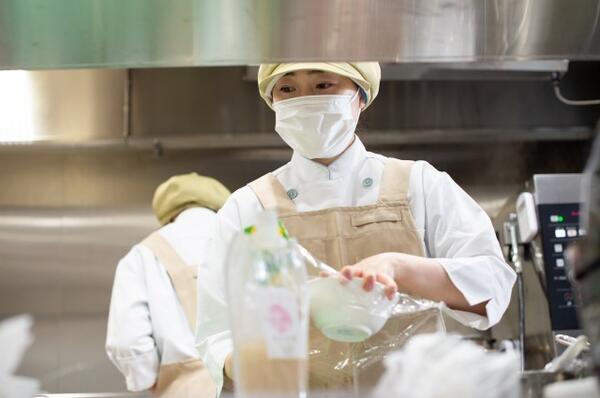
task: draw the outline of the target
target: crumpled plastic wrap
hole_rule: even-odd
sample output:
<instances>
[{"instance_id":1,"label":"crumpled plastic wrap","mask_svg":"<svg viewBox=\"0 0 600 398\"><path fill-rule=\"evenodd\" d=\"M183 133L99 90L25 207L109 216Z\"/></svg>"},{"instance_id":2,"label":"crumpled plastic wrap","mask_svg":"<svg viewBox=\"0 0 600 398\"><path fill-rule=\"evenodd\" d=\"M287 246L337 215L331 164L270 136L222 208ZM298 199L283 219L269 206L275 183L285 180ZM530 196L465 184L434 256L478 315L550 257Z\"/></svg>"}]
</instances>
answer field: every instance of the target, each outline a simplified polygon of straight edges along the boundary
<instances>
[{"instance_id":1,"label":"crumpled plastic wrap","mask_svg":"<svg viewBox=\"0 0 600 398\"><path fill-rule=\"evenodd\" d=\"M380 379L384 370L383 361L390 355L401 348L414 336L418 334L440 332L445 330L441 305L424 300L417 300L403 294L391 315L382 330L360 343L344 343L331 340L326 337L311 324L310 328L309 357L310 374L309 381L311 389L333 391L339 390L352 391L356 394L366 394Z\"/></svg>"},{"instance_id":2,"label":"crumpled plastic wrap","mask_svg":"<svg viewBox=\"0 0 600 398\"><path fill-rule=\"evenodd\" d=\"M478 345L454 335L437 333L414 336L401 351L391 354L384 361L386 371L374 391L375 398L401 397L422 398L519 398L519 357L516 351L500 352L487 352Z\"/></svg>"},{"instance_id":3,"label":"crumpled plastic wrap","mask_svg":"<svg viewBox=\"0 0 600 398\"><path fill-rule=\"evenodd\" d=\"M29 398L39 391L40 383L35 379L14 375L27 349L33 341L33 337L30 330L33 323L32 317L28 315L19 316L0 321L0 398Z\"/></svg>"},{"instance_id":4,"label":"crumpled plastic wrap","mask_svg":"<svg viewBox=\"0 0 600 398\"><path fill-rule=\"evenodd\" d=\"M438 303L401 294L399 301L385 325L379 332L359 343L348 343L333 341L322 334L311 322L309 334L309 385L312 390L323 391L353 391L355 395L364 396L377 384L384 372L383 360L391 354L400 349L415 335L426 333L445 332L443 313L445 307L443 303ZM337 271L313 257L308 251L300 246L300 251L306 262L309 278L317 277L324 272L331 275Z\"/></svg>"}]
</instances>

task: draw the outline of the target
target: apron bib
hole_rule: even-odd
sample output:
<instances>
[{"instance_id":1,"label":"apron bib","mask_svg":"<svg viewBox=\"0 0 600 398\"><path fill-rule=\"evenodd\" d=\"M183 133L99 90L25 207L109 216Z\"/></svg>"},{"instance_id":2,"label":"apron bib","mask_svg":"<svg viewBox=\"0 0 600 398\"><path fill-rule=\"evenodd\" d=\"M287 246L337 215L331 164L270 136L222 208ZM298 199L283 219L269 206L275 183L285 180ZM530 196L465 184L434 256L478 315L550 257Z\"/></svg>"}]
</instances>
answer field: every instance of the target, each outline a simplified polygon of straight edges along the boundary
<instances>
[{"instance_id":1,"label":"apron bib","mask_svg":"<svg viewBox=\"0 0 600 398\"><path fill-rule=\"evenodd\" d=\"M207 368L200 359L191 358L176 363L162 364L158 371L158 380L152 391L162 398L190 397L214 397L216 393L216 387ZM166 240L159 233L155 232L145 239L141 244L150 249L167 271L178 299L193 333L196 329L196 322L197 290L196 286L197 266L190 266L185 263Z\"/></svg>"},{"instance_id":2,"label":"apron bib","mask_svg":"<svg viewBox=\"0 0 600 398\"><path fill-rule=\"evenodd\" d=\"M265 209L275 209L290 234L315 257L338 270L345 265L351 265L367 257L384 252L400 252L420 256L426 255L410 209L407 196L410 172L413 162L387 158L384 169L378 201L373 205L331 208L317 211L298 212L293 202L275 176L268 174L249 184ZM417 333L428 333L445 330L438 307L409 315L392 315L382 330L361 343L343 343L330 340L311 324L309 350L310 375L309 380L310 387L314 389L331 390L376 384L383 370L381 362L386 354L401 347L409 337Z\"/></svg>"}]
</instances>

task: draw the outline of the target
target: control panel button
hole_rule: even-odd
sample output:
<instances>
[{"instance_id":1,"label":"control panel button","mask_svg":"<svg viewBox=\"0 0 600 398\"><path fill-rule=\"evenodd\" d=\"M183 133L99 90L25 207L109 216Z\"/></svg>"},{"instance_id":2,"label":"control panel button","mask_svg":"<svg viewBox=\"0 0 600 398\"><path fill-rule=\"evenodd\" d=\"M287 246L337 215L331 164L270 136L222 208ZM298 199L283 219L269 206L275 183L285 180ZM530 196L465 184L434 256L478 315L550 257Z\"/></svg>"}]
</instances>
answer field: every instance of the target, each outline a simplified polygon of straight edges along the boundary
<instances>
[{"instance_id":1,"label":"control panel button","mask_svg":"<svg viewBox=\"0 0 600 398\"><path fill-rule=\"evenodd\" d=\"M564 259L560 258L558 259L556 259L556 266L559 267L564 267L565 264Z\"/></svg>"},{"instance_id":2,"label":"control panel button","mask_svg":"<svg viewBox=\"0 0 600 398\"><path fill-rule=\"evenodd\" d=\"M555 237L558 238L565 238L566 236L566 230L563 228L556 228L555 231Z\"/></svg>"},{"instance_id":3,"label":"control panel button","mask_svg":"<svg viewBox=\"0 0 600 398\"><path fill-rule=\"evenodd\" d=\"M562 253L563 251L563 245L559 243L560 244L554 244L554 252L557 253Z\"/></svg>"},{"instance_id":4,"label":"control panel button","mask_svg":"<svg viewBox=\"0 0 600 398\"><path fill-rule=\"evenodd\" d=\"M577 229L573 228L568 228L567 231L567 236L570 237L577 237Z\"/></svg>"},{"instance_id":5,"label":"control panel button","mask_svg":"<svg viewBox=\"0 0 600 398\"><path fill-rule=\"evenodd\" d=\"M565 292L563 295L564 299L567 301L569 301L573 300L573 293L571 292Z\"/></svg>"},{"instance_id":6,"label":"control panel button","mask_svg":"<svg viewBox=\"0 0 600 398\"><path fill-rule=\"evenodd\" d=\"M582 236L586 235L586 230L583 228L579 228L579 235Z\"/></svg>"},{"instance_id":7,"label":"control panel button","mask_svg":"<svg viewBox=\"0 0 600 398\"><path fill-rule=\"evenodd\" d=\"M555 223L559 222L559 216L557 215L551 215L550 217L550 221L551 223Z\"/></svg>"}]
</instances>

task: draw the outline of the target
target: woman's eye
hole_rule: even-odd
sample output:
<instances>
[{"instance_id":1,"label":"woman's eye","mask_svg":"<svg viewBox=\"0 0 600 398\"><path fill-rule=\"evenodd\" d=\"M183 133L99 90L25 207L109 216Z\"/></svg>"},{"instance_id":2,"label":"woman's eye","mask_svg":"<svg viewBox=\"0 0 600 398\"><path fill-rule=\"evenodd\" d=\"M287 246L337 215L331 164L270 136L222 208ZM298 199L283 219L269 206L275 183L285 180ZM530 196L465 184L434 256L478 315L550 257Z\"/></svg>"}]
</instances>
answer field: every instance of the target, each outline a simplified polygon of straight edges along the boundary
<instances>
[{"instance_id":1,"label":"woman's eye","mask_svg":"<svg viewBox=\"0 0 600 398\"><path fill-rule=\"evenodd\" d=\"M330 83L325 82L317 84L317 89L327 89L329 88L334 84Z\"/></svg>"},{"instance_id":2,"label":"woman's eye","mask_svg":"<svg viewBox=\"0 0 600 398\"><path fill-rule=\"evenodd\" d=\"M282 86L279 90L284 93L290 93L294 91L293 87L287 86Z\"/></svg>"}]
</instances>

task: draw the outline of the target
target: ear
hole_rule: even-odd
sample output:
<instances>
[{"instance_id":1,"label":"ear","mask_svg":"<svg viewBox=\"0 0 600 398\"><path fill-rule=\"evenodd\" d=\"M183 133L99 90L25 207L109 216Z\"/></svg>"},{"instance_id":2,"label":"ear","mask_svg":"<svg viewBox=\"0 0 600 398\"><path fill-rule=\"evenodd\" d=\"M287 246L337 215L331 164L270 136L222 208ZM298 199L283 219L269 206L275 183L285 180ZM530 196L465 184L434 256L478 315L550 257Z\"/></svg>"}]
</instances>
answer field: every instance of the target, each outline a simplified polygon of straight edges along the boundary
<instances>
[{"instance_id":1,"label":"ear","mask_svg":"<svg viewBox=\"0 0 600 398\"><path fill-rule=\"evenodd\" d=\"M361 111L365 110L366 104L365 100L362 95L360 95L359 100L359 106Z\"/></svg>"}]
</instances>

